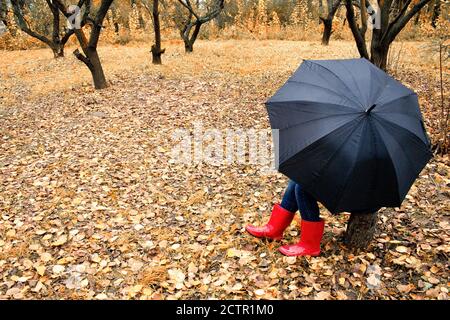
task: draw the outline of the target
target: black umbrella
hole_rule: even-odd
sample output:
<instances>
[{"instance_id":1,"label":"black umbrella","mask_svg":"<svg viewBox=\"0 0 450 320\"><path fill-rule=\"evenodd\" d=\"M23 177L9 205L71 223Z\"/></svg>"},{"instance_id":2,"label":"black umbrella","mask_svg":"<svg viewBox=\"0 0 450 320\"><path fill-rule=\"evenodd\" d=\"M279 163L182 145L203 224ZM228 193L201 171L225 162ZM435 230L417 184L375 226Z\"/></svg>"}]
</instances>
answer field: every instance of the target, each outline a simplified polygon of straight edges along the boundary
<instances>
[{"instance_id":1,"label":"black umbrella","mask_svg":"<svg viewBox=\"0 0 450 320\"><path fill-rule=\"evenodd\" d=\"M275 147L278 151L278 170L296 182L300 184L332 213L362 211L384 207L395 207L400 206L412 184L431 157L430 144L423 122L416 94L365 59L343 60L305 60L300 67L266 104L272 129L278 129L279 137L275 143Z\"/></svg>"}]
</instances>

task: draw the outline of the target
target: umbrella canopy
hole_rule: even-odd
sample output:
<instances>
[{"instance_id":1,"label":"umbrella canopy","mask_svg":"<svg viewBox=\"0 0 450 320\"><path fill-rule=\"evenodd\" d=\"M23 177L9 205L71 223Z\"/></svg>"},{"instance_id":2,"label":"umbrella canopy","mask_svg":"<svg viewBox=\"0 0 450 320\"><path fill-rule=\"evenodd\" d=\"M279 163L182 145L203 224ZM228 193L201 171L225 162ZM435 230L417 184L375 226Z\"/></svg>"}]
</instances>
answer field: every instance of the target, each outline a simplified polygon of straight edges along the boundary
<instances>
[{"instance_id":1,"label":"umbrella canopy","mask_svg":"<svg viewBox=\"0 0 450 320\"><path fill-rule=\"evenodd\" d=\"M274 145L278 153L278 170L296 182L300 184L332 213L362 211L384 207L399 207L420 172L432 156L429 139L425 130L416 94L365 59L350 59L348 60L305 60L300 67L280 89L266 103L272 129L278 129L278 138Z\"/></svg>"}]
</instances>

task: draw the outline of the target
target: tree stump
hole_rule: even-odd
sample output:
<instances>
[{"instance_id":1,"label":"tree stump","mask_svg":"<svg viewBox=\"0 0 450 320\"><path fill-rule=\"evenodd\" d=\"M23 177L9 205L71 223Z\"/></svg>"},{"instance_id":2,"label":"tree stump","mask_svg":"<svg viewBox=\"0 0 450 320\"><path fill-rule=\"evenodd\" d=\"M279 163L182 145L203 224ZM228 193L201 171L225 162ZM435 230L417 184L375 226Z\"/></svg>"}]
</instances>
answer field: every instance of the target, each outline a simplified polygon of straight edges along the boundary
<instances>
[{"instance_id":1,"label":"tree stump","mask_svg":"<svg viewBox=\"0 0 450 320\"><path fill-rule=\"evenodd\" d=\"M367 247L373 238L376 229L377 217L378 219L377 211L373 212L363 213L352 213L348 222L347 228L344 237L344 243L348 246L354 248L363 248Z\"/></svg>"}]
</instances>

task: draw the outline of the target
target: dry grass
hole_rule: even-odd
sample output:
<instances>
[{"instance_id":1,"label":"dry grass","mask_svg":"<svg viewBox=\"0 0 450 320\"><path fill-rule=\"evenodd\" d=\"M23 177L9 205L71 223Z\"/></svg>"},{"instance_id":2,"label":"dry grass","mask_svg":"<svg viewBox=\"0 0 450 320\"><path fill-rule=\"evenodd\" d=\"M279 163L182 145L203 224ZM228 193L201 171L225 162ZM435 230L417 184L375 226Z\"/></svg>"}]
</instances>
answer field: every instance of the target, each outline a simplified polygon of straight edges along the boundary
<instances>
[{"instance_id":1,"label":"dry grass","mask_svg":"<svg viewBox=\"0 0 450 320\"><path fill-rule=\"evenodd\" d=\"M161 266L154 266L156 267L152 267L146 268L143 272L141 276L142 276L140 283L144 286L151 286L159 283L165 279L167 275L167 272L165 267Z\"/></svg>"},{"instance_id":2,"label":"dry grass","mask_svg":"<svg viewBox=\"0 0 450 320\"><path fill-rule=\"evenodd\" d=\"M332 41L329 47L322 47L319 42L266 40L258 42L256 46L254 41L244 40L210 41L197 41L194 54L185 55L181 41L172 40L164 44L168 51L163 57L163 66L152 66L148 47L141 44L125 46L102 46L99 50L107 78L113 81L121 77L121 73L126 72L134 74L154 74L170 78L215 77L233 76L248 77L270 73L283 74L293 71L303 59L320 59L349 58L358 56L354 43L350 41ZM6 106L17 99L32 98L52 92L61 92L81 86L91 86L91 77L88 69L71 54L74 48L66 48L66 58L53 59L50 49L40 49L20 51L3 51L0 63L0 75L2 92L0 103ZM435 56L431 56L424 48L427 43L413 42L395 43L391 51L398 69L404 65L433 70L436 66ZM399 49L403 54L398 57Z\"/></svg>"}]
</instances>

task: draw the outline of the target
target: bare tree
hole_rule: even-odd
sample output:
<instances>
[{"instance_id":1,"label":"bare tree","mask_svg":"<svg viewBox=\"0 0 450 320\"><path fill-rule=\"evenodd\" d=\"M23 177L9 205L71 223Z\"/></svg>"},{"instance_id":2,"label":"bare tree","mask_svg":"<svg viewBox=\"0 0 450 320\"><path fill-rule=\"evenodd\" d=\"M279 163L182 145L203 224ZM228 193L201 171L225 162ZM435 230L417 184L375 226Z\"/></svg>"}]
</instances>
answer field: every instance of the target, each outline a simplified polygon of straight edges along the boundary
<instances>
[{"instance_id":1,"label":"bare tree","mask_svg":"<svg viewBox=\"0 0 450 320\"><path fill-rule=\"evenodd\" d=\"M322 44L324 45L328 45L332 32L332 25L334 17L341 4L342 0L327 0L326 3L327 3L326 10L326 14L323 13L323 5L322 0L320 0L319 5L319 9L320 15L319 17L322 22L324 26L322 38Z\"/></svg>"},{"instance_id":2,"label":"bare tree","mask_svg":"<svg viewBox=\"0 0 450 320\"><path fill-rule=\"evenodd\" d=\"M389 48L392 43L400 32L415 15L427 4L433 0L420 0L412 4L412 0L376 0L378 5L378 12L374 14L380 25L373 28L370 50L370 56L367 48L366 41L367 22L368 16L367 11L373 11L372 6L368 0L359 0L359 6L361 26L358 25L354 9L354 1L350 0L345 0L347 19L361 57L368 59L373 63L382 69L386 69ZM370 19L374 18L373 14Z\"/></svg>"},{"instance_id":3,"label":"bare tree","mask_svg":"<svg viewBox=\"0 0 450 320\"><path fill-rule=\"evenodd\" d=\"M52 49L55 58L64 57L64 49L65 45L69 39L74 33L74 30L66 28L61 28L60 14L57 6L55 0L46 0L46 4L52 15L52 29L51 36L37 31L33 30L26 18L26 11L28 7L25 1L21 0L11 0L14 15L20 29L32 37L44 43Z\"/></svg>"},{"instance_id":4,"label":"bare tree","mask_svg":"<svg viewBox=\"0 0 450 320\"><path fill-rule=\"evenodd\" d=\"M93 78L95 89L102 89L107 87L107 83L99 56L97 50L98 43L102 28L103 28L102 24L107 13L113 1L114 0L101 0L100 5L95 14L91 16L91 0L80 0L79 5L80 9L83 5L84 13L81 22L81 28L75 28L74 31L83 52L82 54L78 48L73 52L75 56L87 66L91 73ZM66 17L70 17L72 13L64 5L61 0L52 0L57 3L59 9ZM82 27L88 24L91 28L89 37L86 36Z\"/></svg>"},{"instance_id":5,"label":"bare tree","mask_svg":"<svg viewBox=\"0 0 450 320\"><path fill-rule=\"evenodd\" d=\"M155 39L155 43L152 46L151 50L152 54L152 59L153 64L162 64L161 57L161 56L165 51L165 49L161 49L161 32L159 14L159 0L153 0L153 11L152 9L153 22Z\"/></svg>"},{"instance_id":6,"label":"bare tree","mask_svg":"<svg viewBox=\"0 0 450 320\"><path fill-rule=\"evenodd\" d=\"M152 17L155 41L151 48L152 58L152 64L162 64L161 56L166 50L161 48L161 28L160 17L159 4L164 4L164 2L159 0L151 0L152 2L150 6L150 0L146 1L142 1L142 4L151 15Z\"/></svg>"},{"instance_id":7,"label":"bare tree","mask_svg":"<svg viewBox=\"0 0 450 320\"><path fill-rule=\"evenodd\" d=\"M180 32L185 45L185 51L188 53L193 52L193 46L199 34L202 25L210 21L216 17L220 14L224 7L224 0L211 0L211 2L202 2L198 0L195 0L195 5L193 6L190 0L177 0L181 5L188 10L188 17L184 22ZM203 11L203 14L199 13Z\"/></svg>"}]
</instances>

